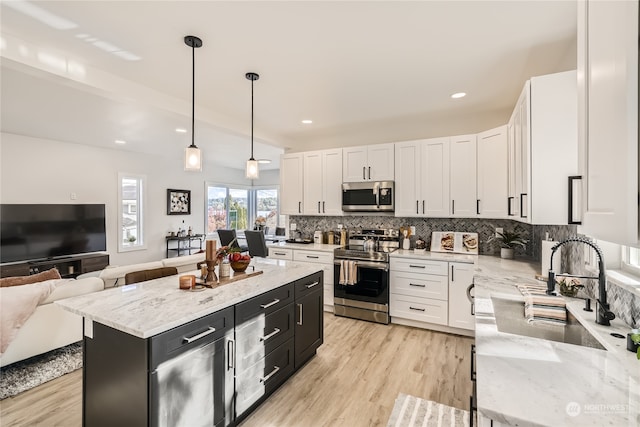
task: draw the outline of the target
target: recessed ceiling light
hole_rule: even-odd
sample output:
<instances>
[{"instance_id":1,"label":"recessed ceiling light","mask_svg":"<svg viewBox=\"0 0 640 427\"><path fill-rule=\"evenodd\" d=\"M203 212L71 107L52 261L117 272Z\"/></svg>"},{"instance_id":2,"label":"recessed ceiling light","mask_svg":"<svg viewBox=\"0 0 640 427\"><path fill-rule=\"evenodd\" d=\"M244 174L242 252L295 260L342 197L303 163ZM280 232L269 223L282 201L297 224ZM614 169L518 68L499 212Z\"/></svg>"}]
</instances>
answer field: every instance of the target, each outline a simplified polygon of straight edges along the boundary
<instances>
[{"instance_id":1,"label":"recessed ceiling light","mask_svg":"<svg viewBox=\"0 0 640 427\"><path fill-rule=\"evenodd\" d=\"M182 128L177 128L174 130L178 133L186 133L187 131L186 129Z\"/></svg>"},{"instance_id":2,"label":"recessed ceiling light","mask_svg":"<svg viewBox=\"0 0 640 427\"><path fill-rule=\"evenodd\" d=\"M271 162L271 160L269 159L259 159L257 160L259 164L270 164Z\"/></svg>"},{"instance_id":3,"label":"recessed ceiling light","mask_svg":"<svg viewBox=\"0 0 640 427\"><path fill-rule=\"evenodd\" d=\"M313 121L308 119L305 119L301 121L304 124L309 124L313 123Z\"/></svg>"},{"instance_id":4,"label":"recessed ceiling light","mask_svg":"<svg viewBox=\"0 0 640 427\"><path fill-rule=\"evenodd\" d=\"M126 141L117 139L118 140L113 141L117 144L126 144Z\"/></svg>"},{"instance_id":5,"label":"recessed ceiling light","mask_svg":"<svg viewBox=\"0 0 640 427\"><path fill-rule=\"evenodd\" d=\"M456 99L461 98L467 95L466 94L465 92L459 92L451 95L451 98Z\"/></svg>"}]
</instances>

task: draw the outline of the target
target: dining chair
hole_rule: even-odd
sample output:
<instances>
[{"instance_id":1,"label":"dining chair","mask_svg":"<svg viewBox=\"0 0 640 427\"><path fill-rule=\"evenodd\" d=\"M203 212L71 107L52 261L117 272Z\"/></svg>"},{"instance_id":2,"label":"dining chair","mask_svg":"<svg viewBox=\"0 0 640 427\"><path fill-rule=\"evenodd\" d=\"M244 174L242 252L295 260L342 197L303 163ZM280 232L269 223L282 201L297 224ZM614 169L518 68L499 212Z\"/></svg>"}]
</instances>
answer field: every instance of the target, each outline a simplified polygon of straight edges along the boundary
<instances>
[{"instance_id":1,"label":"dining chair","mask_svg":"<svg viewBox=\"0 0 640 427\"><path fill-rule=\"evenodd\" d=\"M256 231L246 230L245 235L250 255L257 257L267 257L269 254L268 247L267 247L264 233L261 231Z\"/></svg>"},{"instance_id":2,"label":"dining chair","mask_svg":"<svg viewBox=\"0 0 640 427\"><path fill-rule=\"evenodd\" d=\"M125 275L125 285L137 283L151 280L159 278L178 274L178 271L176 267L161 267L152 269L130 272Z\"/></svg>"},{"instance_id":3,"label":"dining chair","mask_svg":"<svg viewBox=\"0 0 640 427\"><path fill-rule=\"evenodd\" d=\"M248 250L248 246L243 246L238 243L236 229L219 229L217 231L221 246L229 246L233 248L240 248L242 252L246 252Z\"/></svg>"}]
</instances>

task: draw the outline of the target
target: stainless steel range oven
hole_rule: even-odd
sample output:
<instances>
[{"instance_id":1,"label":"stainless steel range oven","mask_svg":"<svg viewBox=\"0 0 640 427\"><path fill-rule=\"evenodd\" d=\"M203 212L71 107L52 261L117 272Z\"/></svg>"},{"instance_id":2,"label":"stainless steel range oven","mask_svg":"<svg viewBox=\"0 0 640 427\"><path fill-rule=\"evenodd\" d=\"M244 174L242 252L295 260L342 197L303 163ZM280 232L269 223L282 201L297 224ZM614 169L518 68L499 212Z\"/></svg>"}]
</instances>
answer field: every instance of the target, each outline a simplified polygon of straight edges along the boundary
<instances>
[{"instance_id":1,"label":"stainless steel range oven","mask_svg":"<svg viewBox=\"0 0 640 427\"><path fill-rule=\"evenodd\" d=\"M335 315L354 318L385 324L389 324L389 253L397 249L399 245L397 230L363 230L350 234L348 247L334 249L334 305Z\"/></svg>"}]
</instances>

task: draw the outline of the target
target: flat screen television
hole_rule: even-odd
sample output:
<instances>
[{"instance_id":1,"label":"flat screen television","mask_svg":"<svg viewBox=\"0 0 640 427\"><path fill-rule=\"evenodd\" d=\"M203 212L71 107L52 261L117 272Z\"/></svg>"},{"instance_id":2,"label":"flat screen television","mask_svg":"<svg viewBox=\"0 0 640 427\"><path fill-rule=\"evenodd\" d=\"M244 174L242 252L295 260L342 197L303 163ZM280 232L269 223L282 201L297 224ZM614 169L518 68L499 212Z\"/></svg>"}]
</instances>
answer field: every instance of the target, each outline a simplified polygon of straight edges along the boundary
<instances>
[{"instance_id":1,"label":"flat screen television","mask_svg":"<svg viewBox=\"0 0 640 427\"><path fill-rule=\"evenodd\" d=\"M0 263L5 263L21 261L32 261L44 259L56 258L102 251L106 251L106 237L105 204L0 204Z\"/></svg>"}]
</instances>

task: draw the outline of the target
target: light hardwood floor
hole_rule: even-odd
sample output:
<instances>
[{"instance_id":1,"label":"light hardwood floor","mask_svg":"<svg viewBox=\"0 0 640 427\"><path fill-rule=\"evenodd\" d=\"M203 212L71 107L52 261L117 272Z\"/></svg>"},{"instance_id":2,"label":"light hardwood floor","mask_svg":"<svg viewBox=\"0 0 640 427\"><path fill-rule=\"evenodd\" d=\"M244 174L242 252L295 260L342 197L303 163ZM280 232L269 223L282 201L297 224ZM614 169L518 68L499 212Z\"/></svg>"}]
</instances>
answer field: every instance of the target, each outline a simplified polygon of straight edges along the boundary
<instances>
[{"instance_id":1,"label":"light hardwood floor","mask_svg":"<svg viewBox=\"0 0 640 427\"><path fill-rule=\"evenodd\" d=\"M396 396L401 392L468 410L468 401L471 390L469 356L473 339L459 336L395 325L382 325L334 316L325 312L325 341L314 358L288 381L242 423L241 427L260 427L385 426L393 407ZM78 370L14 397L0 401L0 423L1 427L16 426L81 426L82 371Z\"/></svg>"}]
</instances>

